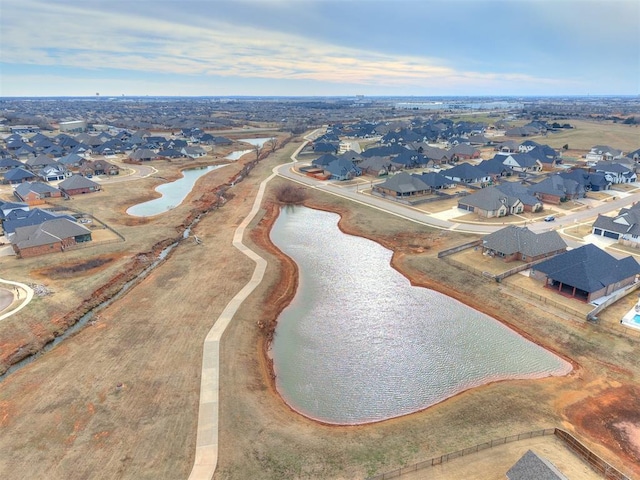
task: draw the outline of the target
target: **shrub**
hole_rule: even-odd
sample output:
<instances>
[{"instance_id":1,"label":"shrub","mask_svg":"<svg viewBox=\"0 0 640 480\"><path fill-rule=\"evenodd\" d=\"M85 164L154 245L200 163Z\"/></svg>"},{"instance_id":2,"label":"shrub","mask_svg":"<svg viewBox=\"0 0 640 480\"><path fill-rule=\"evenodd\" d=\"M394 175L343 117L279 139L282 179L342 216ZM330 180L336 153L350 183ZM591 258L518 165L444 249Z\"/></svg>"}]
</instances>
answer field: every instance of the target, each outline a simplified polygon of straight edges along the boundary
<instances>
[{"instance_id":1,"label":"shrub","mask_svg":"<svg viewBox=\"0 0 640 480\"><path fill-rule=\"evenodd\" d=\"M299 204L303 202L306 198L306 192L304 188L287 183L278 187L275 193L276 198L280 203L287 204Z\"/></svg>"}]
</instances>

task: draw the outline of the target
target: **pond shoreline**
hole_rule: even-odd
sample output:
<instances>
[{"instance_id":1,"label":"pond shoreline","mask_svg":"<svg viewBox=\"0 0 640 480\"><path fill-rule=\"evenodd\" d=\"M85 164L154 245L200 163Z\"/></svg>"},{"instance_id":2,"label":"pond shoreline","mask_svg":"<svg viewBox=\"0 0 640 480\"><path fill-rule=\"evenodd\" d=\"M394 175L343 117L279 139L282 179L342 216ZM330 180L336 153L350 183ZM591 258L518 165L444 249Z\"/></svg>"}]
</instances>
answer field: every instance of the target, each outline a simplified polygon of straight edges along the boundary
<instances>
[{"instance_id":1,"label":"pond shoreline","mask_svg":"<svg viewBox=\"0 0 640 480\"><path fill-rule=\"evenodd\" d=\"M516 379L502 378L482 383L476 386L465 388L439 401L413 412L370 422L356 423L334 423L314 418L292 407L280 393L276 385L276 378L271 351L271 345L280 314L292 301L297 291L299 275L297 264L273 244L270 237L271 230L280 213L281 204L271 202L264 204L265 213L258 225L251 232L252 240L259 246L277 258L279 262L280 274L277 282L267 294L268 298L274 297L275 301L270 301L268 309L259 325L263 334L260 338L258 348L262 353L260 361L272 392L292 411L316 423L332 427L350 427L377 424L417 414L446 401L478 388L484 388L499 382L528 379L560 378L567 376L579 375L581 370L578 363L540 341L507 320L497 312L476 299L462 293L451 287L429 279L426 275L414 276L405 269L403 262L407 254L401 241L392 242L385 238L371 234L365 234L349 224L349 210L335 205L323 203L307 199L300 205L313 209L339 214L338 228L344 234L364 238L378 243L392 252L390 266L410 281L411 285L430 289L452 298L496 320L527 340L543 348L568 363L571 367L561 374L540 376L534 374L521 376Z\"/></svg>"}]
</instances>

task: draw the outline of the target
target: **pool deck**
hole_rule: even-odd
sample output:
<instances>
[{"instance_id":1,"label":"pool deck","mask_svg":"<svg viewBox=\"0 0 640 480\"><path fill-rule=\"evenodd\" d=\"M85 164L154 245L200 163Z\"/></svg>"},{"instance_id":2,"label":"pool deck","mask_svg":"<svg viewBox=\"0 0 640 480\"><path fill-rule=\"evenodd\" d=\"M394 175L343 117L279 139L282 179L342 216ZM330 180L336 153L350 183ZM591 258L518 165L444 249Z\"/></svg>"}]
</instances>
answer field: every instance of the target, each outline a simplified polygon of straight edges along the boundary
<instances>
[{"instance_id":1,"label":"pool deck","mask_svg":"<svg viewBox=\"0 0 640 480\"><path fill-rule=\"evenodd\" d=\"M640 315L640 311L636 312L635 306L625 314L621 320L621 324L627 327L635 329L640 330L640 323L634 320L636 315Z\"/></svg>"}]
</instances>

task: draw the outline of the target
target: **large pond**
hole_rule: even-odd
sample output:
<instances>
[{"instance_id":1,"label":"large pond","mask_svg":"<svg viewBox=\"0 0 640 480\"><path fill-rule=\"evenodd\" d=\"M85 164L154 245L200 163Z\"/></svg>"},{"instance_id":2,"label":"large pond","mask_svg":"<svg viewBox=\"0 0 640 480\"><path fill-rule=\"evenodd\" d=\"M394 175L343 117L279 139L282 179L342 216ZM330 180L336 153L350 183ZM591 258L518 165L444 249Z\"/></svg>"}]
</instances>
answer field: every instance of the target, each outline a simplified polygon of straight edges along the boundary
<instances>
[{"instance_id":1,"label":"large pond","mask_svg":"<svg viewBox=\"0 0 640 480\"><path fill-rule=\"evenodd\" d=\"M272 347L277 389L292 408L309 417L329 423L346 424L374 422L418 411L472 387L503 379L537 378L568 373L572 369L569 363L521 336L501 323L451 298L429 289L411 286L408 280L390 266L392 252L370 240L343 234L337 227L338 215L301 207L283 209L271 232L272 242L297 263L300 275L298 289L292 302L280 315Z\"/></svg>"},{"instance_id":2,"label":"large pond","mask_svg":"<svg viewBox=\"0 0 640 480\"><path fill-rule=\"evenodd\" d=\"M271 140L271 136L267 138L258 138L238 139L239 142L247 143L254 146L258 148L262 148L265 143ZM255 152L255 149L247 149L245 150L235 151L230 153L226 156L224 158L228 160L237 160L246 154L253 152Z\"/></svg>"},{"instance_id":3,"label":"large pond","mask_svg":"<svg viewBox=\"0 0 640 480\"><path fill-rule=\"evenodd\" d=\"M158 186L155 190L161 194L161 197L135 205L127 209L126 213L133 216L143 217L156 215L167 211L179 206L190 192L198 179L202 176L211 171L226 166L224 165L215 165L206 167L182 170L183 177L173 182L163 184Z\"/></svg>"}]
</instances>

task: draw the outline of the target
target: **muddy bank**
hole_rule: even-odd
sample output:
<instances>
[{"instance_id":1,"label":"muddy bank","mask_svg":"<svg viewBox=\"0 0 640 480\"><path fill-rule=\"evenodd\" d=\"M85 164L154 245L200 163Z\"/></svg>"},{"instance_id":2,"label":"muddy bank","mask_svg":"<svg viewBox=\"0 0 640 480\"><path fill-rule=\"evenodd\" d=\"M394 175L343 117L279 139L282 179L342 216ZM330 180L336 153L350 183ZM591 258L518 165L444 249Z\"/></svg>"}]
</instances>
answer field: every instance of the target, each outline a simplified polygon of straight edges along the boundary
<instances>
[{"instance_id":1,"label":"muddy bank","mask_svg":"<svg viewBox=\"0 0 640 480\"><path fill-rule=\"evenodd\" d=\"M303 203L305 207L336 213L340 216L338 227L345 234L362 237L378 243L392 251L391 266L410 281L412 285L431 289L455 299L466 305L499 321L530 341L537 344L571 364L571 370L563 375L578 375L579 365L574 361L511 323L492 305L484 299L477 298L446 284L438 282L424 273L417 271L405 262L407 256L429 252L435 258L437 251L442 248L446 239L444 235L438 231L419 234L400 234L389 236L364 233L350 222L352 212L339 206L307 199ZM278 280L267 294L270 302L265 302L264 315L258 325L261 331L258 348L261 353L261 363L264 367L264 374L269 380L270 390L280 398L275 383L275 374L269 350L276 328L279 315L295 296L298 283L298 268L294 261L282 252L271 242L269 234L279 214L281 204L271 201L264 205L265 213L259 224L251 231L251 238L260 247L278 259ZM477 388L483 388L503 380L486 382ZM465 390L442 401L464 394Z\"/></svg>"},{"instance_id":2,"label":"muddy bank","mask_svg":"<svg viewBox=\"0 0 640 480\"><path fill-rule=\"evenodd\" d=\"M146 252L126 252L134 257L124 265L120 271L85 298L77 307L61 316L49 319L53 329L49 331L43 327L33 331L33 336L28 342L4 343L0 352L0 377L13 366L30 357L39 355L49 345L75 325L86 314L109 300L122 290L123 286L133 281L155 260L164 249L173 244L177 244L184 240L183 232L195 226L203 216L222 207L234 196L230 189L245 178L259 162L267 158L271 151L265 151L255 160L235 163L240 169L219 185L205 190L196 188L188 195L200 195L192 201L194 206L187 215L175 228L175 236L159 241ZM133 219L133 225L143 225L149 223L150 219ZM288 137L277 148L281 148L289 142ZM123 210L121 212L125 221L129 218ZM170 257L171 251L161 262L167 261Z\"/></svg>"}]
</instances>

